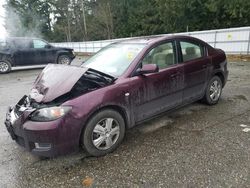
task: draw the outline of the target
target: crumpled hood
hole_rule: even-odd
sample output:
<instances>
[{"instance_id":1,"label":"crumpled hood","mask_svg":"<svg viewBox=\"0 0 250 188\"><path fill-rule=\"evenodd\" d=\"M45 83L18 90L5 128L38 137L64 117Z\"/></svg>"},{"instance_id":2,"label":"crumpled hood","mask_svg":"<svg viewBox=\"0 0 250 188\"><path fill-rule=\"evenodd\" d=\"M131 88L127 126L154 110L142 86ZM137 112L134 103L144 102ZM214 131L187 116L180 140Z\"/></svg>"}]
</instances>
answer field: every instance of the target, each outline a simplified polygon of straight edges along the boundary
<instances>
[{"instance_id":1,"label":"crumpled hood","mask_svg":"<svg viewBox=\"0 0 250 188\"><path fill-rule=\"evenodd\" d=\"M29 96L37 102L39 103L41 102L46 103L52 101L58 97L68 92L72 89L75 84L88 69L89 68L71 66L67 65L52 64L48 64L39 75L36 80L32 89Z\"/></svg>"}]
</instances>

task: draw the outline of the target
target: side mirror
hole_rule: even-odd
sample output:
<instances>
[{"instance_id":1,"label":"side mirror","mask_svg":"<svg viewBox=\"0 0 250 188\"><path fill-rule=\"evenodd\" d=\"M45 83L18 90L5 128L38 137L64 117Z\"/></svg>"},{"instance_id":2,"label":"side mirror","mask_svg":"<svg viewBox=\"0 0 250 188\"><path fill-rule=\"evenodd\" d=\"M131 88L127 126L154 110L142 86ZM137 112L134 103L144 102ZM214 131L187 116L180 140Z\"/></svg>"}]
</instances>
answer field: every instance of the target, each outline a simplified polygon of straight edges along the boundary
<instances>
[{"instance_id":1,"label":"side mirror","mask_svg":"<svg viewBox=\"0 0 250 188\"><path fill-rule=\"evenodd\" d=\"M152 73L158 72L159 71L159 67L155 64L146 64L141 67L143 68L139 68L136 70L136 74L134 75L142 75Z\"/></svg>"}]
</instances>

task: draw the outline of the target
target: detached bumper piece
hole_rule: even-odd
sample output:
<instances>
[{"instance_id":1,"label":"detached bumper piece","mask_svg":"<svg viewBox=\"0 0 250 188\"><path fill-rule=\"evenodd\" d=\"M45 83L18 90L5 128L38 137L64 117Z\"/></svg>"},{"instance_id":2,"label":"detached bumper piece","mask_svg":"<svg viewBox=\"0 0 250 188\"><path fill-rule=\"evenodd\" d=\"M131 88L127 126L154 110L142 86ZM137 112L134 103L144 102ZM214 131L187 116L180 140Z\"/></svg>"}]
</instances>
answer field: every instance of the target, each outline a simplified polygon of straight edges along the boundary
<instances>
[{"instance_id":1,"label":"detached bumper piece","mask_svg":"<svg viewBox=\"0 0 250 188\"><path fill-rule=\"evenodd\" d=\"M11 124L9 121L5 121L5 125L7 129L7 131L8 131L10 135L13 140L17 140L17 137L14 132Z\"/></svg>"},{"instance_id":2,"label":"detached bumper piece","mask_svg":"<svg viewBox=\"0 0 250 188\"><path fill-rule=\"evenodd\" d=\"M13 128L10 121L11 121L11 117L10 113L12 110L11 106L10 108L9 106L6 116L5 125L7 129L7 131L8 131L10 135L13 140L16 140L17 138L13 130Z\"/></svg>"}]
</instances>

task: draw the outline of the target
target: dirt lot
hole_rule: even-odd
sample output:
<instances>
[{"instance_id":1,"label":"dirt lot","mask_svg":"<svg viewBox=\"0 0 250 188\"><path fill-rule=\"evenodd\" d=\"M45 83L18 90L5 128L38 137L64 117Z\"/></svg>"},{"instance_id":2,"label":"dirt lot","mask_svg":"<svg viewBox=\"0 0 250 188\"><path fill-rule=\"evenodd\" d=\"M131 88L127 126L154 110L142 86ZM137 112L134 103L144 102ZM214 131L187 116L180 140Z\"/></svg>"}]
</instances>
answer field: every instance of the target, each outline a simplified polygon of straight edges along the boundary
<instances>
[{"instance_id":1,"label":"dirt lot","mask_svg":"<svg viewBox=\"0 0 250 188\"><path fill-rule=\"evenodd\" d=\"M128 131L122 145L113 153L101 158L88 158L83 151L70 155L48 160L43 160L27 152L13 141L8 134L3 123L7 106L16 103L20 97L29 92L32 83L42 69L16 71L6 75L0 75L0 184L0 188L11 187L83 187L82 181L87 177L91 178L93 187L250 187L250 133L246 127L250 127L250 63L229 63L230 74L228 82L224 89L220 103L215 106L208 106L198 103L184 107L170 114L166 114L159 118Z\"/></svg>"}]
</instances>

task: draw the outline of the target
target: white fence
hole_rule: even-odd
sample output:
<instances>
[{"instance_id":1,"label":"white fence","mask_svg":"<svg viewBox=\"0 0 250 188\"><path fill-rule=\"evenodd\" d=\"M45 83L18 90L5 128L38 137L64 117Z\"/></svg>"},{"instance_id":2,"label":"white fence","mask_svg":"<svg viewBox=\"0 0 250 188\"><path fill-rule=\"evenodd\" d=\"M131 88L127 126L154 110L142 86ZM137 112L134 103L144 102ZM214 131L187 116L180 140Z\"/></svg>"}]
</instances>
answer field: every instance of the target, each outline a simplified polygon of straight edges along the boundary
<instances>
[{"instance_id":1,"label":"white fence","mask_svg":"<svg viewBox=\"0 0 250 188\"><path fill-rule=\"evenodd\" d=\"M200 39L208 43L212 46L216 48L220 48L224 50L227 54L250 54L250 27L242 27L238 28L234 28L214 30L200 31L180 33L170 34L163 34L158 36L177 35L187 35L195 37ZM106 40L99 41L77 42L75 42L51 43L56 46L73 48L75 52L79 52L94 53L101 49L102 48L112 43L117 42L121 40L127 39L129 38L122 38L118 39Z\"/></svg>"}]
</instances>

